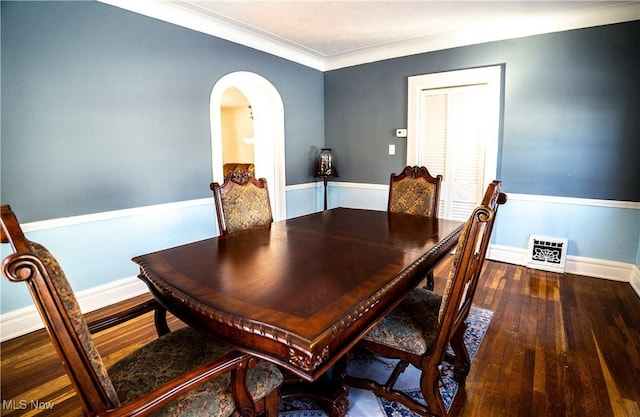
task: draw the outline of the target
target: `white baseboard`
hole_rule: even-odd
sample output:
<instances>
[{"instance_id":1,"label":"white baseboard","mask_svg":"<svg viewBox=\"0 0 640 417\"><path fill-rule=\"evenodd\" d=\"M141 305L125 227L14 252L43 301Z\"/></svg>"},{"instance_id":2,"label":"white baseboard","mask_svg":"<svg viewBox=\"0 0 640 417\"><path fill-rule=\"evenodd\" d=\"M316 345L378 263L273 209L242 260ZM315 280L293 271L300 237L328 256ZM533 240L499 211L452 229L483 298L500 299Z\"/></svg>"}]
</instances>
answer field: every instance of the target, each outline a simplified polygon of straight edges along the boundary
<instances>
[{"instance_id":1,"label":"white baseboard","mask_svg":"<svg viewBox=\"0 0 640 417\"><path fill-rule=\"evenodd\" d=\"M640 269L639 267L634 265L633 269L630 283L632 287L638 295L640 298Z\"/></svg>"},{"instance_id":2,"label":"white baseboard","mask_svg":"<svg viewBox=\"0 0 640 417\"><path fill-rule=\"evenodd\" d=\"M640 271L636 265L627 263L598 259L573 256L568 255L566 261L566 272L568 273L597 278L605 279L630 283L635 292L640 296ZM496 245L490 245L487 258L492 260L519 265L526 266L527 250L523 249Z\"/></svg>"},{"instance_id":3,"label":"white baseboard","mask_svg":"<svg viewBox=\"0 0 640 417\"><path fill-rule=\"evenodd\" d=\"M635 265L626 263L597 259L588 258L573 256L567 256L567 261L566 272L579 275L625 282L631 282L631 278Z\"/></svg>"},{"instance_id":4,"label":"white baseboard","mask_svg":"<svg viewBox=\"0 0 640 417\"><path fill-rule=\"evenodd\" d=\"M527 253L526 249L523 249L505 246L497 245L490 245L487 252L486 258L491 260L518 265L526 266L526 257Z\"/></svg>"},{"instance_id":5,"label":"white baseboard","mask_svg":"<svg viewBox=\"0 0 640 417\"><path fill-rule=\"evenodd\" d=\"M130 277L86 290L77 292L76 295L81 309L85 314L99 309L140 295L148 292L146 285L136 277ZM32 305L0 315L0 341L5 341L43 328L44 326L36 307Z\"/></svg>"}]
</instances>

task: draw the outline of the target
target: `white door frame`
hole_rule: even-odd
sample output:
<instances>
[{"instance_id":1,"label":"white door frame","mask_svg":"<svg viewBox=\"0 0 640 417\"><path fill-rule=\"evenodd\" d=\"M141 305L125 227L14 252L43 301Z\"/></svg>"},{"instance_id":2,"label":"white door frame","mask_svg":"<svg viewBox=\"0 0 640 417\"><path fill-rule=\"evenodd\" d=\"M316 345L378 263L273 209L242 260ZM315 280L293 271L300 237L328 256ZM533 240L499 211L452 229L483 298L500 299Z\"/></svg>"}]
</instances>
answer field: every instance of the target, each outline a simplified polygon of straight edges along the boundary
<instances>
[{"instance_id":1,"label":"white door frame","mask_svg":"<svg viewBox=\"0 0 640 417\"><path fill-rule=\"evenodd\" d=\"M426 89L431 89L486 84L489 92L487 106L488 114L494 115L488 124L488 136L490 140L485 144L484 189L495 179L497 171L499 132L501 88L502 67L499 65L487 67L452 71L408 77L408 115L407 126L408 130L407 143L407 165L417 165L419 160L418 135L419 130L420 92Z\"/></svg>"},{"instance_id":2,"label":"white door frame","mask_svg":"<svg viewBox=\"0 0 640 417\"><path fill-rule=\"evenodd\" d=\"M227 74L217 81L212 90L210 100L211 135L212 149L212 170L213 180L220 183L224 182L223 171L222 128L221 113L222 96L228 88L235 87L243 93L250 103L254 119L254 145L256 177L263 177L267 179L274 220L286 219L286 187L285 164L284 109L281 97L276 89L268 80L257 74L244 71Z\"/></svg>"}]
</instances>

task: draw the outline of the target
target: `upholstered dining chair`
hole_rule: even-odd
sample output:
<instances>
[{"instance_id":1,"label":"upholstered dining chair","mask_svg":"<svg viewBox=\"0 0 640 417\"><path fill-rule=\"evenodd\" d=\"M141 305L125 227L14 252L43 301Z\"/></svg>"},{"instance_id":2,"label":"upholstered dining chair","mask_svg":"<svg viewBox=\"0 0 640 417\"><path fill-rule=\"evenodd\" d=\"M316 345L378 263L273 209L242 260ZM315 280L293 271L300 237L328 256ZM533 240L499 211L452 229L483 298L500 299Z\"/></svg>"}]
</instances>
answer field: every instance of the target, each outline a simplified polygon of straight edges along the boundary
<instances>
[{"instance_id":1,"label":"upholstered dining chair","mask_svg":"<svg viewBox=\"0 0 640 417\"><path fill-rule=\"evenodd\" d=\"M442 362L446 360L455 365L457 379L463 384L469 365L469 358L463 339L465 323L481 271L496 214L490 205L481 204L473 212L463 228L444 292L440 295L424 288L415 288L386 316L369 331L357 346L380 356L399 360L386 382L380 382L347 374L345 380L347 384L354 387L371 390L374 394L391 401L398 401L422 416L447 416L447 411L438 387ZM420 388L426 404L411 398L394 387L399 376L410 364L421 371ZM486 192L491 194L490 202L506 201L506 196L500 192L501 183L495 180ZM453 355L446 353L449 346L453 349Z\"/></svg>"},{"instance_id":2,"label":"upholstered dining chair","mask_svg":"<svg viewBox=\"0 0 640 417\"><path fill-rule=\"evenodd\" d=\"M422 166L408 166L399 174L391 173L390 178L388 204L387 208L389 212L398 212L433 217L437 217L438 215L440 188L443 179L442 175L432 176L426 167Z\"/></svg>"},{"instance_id":3,"label":"upholstered dining chair","mask_svg":"<svg viewBox=\"0 0 640 417\"><path fill-rule=\"evenodd\" d=\"M390 177L388 201L387 211L392 212L397 212L432 217L438 217L439 211L440 190L443 178L442 175L432 176L426 167L422 166L408 166L399 174L392 173ZM432 290L434 286L434 280L433 273L431 270L426 276L426 288Z\"/></svg>"},{"instance_id":4,"label":"upholstered dining chair","mask_svg":"<svg viewBox=\"0 0 640 417\"><path fill-rule=\"evenodd\" d=\"M264 178L256 179L250 171L236 170L229 173L222 185L216 182L210 183L210 188L213 192L217 215L218 224L221 236L259 226L270 224L273 220L266 179Z\"/></svg>"},{"instance_id":5,"label":"upholstered dining chair","mask_svg":"<svg viewBox=\"0 0 640 417\"><path fill-rule=\"evenodd\" d=\"M103 362L71 287L60 265L44 246L26 239L15 215L8 205L2 205L0 214L2 243L11 243L13 251L2 263L2 271L9 281L26 283L56 350L82 406L85 415L94 416L169 416L190 415L224 417L242 415L252 415L259 411L270 417L277 417L280 399L279 388L283 378L277 367L267 362L258 361L250 355L236 351L189 327L185 327L162 336L139 348L107 368Z\"/></svg>"}]
</instances>

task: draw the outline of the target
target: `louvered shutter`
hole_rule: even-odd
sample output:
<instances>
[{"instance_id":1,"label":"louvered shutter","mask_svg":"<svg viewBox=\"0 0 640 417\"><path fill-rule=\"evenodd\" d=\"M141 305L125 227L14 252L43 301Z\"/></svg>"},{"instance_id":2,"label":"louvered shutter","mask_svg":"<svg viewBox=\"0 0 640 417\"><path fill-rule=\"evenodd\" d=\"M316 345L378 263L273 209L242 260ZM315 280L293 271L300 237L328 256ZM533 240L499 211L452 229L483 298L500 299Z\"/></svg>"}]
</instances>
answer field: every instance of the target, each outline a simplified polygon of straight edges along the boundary
<instances>
[{"instance_id":1,"label":"louvered shutter","mask_svg":"<svg viewBox=\"0 0 640 417\"><path fill-rule=\"evenodd\" d=\"M486 134L486 119L483 103L486 90L485 85L476 85L441 89L423 90L420 97L420 132L418 145L420 164L426 166L433 175L442 174L444 178L441 191L440 216L449 219L465 221L482 198L484 163L484 142Z\"/></svg>"}]
</instances>

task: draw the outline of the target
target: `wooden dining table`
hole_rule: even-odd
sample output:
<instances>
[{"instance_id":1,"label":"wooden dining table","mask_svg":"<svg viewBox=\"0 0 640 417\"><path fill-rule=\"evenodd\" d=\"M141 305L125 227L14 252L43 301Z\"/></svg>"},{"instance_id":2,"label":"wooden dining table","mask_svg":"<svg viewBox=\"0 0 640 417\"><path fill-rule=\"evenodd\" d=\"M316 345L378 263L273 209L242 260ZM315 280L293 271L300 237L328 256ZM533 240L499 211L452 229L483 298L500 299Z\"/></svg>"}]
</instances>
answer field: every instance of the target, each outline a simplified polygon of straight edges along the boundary
<instances>
[{"instance_id":1,"label":"wooden dining table","mask_svg":"<svg viewBox=\"0 0 640 417\"><path fill-rule=\"evenodd\" d=\"M135 257L133 261L140 266L140 278L147 284L153 296L170 312L190 325L204 330L235 348L277 364L302 381L320 381L329 369L340 363L346 368L345 355L372 326L401 301L456 244L462 228L462 222L382 211L345 208L336 208L220 237L215 237ZM333 403L331 415L342 415L346 412L348 389L343 385L331 399Z\"/></svg>"}]
</instances>

